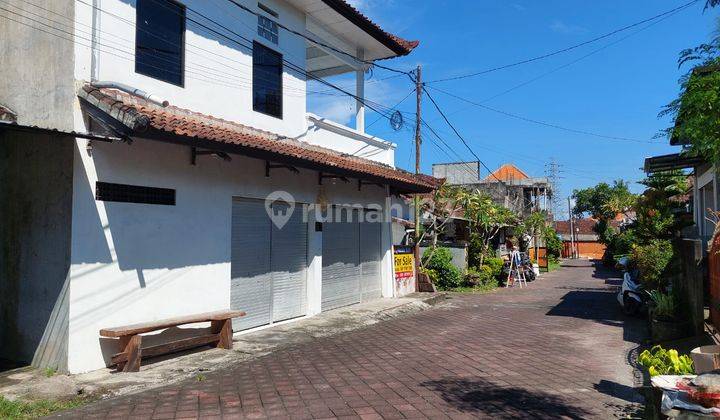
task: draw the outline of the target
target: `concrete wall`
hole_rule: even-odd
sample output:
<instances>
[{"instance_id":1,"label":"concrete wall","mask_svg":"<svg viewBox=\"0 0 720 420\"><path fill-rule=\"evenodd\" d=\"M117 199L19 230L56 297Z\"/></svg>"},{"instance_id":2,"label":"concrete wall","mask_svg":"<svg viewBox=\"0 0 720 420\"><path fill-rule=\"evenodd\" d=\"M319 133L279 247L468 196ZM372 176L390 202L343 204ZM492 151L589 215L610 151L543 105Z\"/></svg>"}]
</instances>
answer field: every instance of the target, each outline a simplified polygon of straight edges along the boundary
<instances>
[{"instance_id":1,"label":"concrete wall","mask_svg":"<svg viewBox=\"0 0 720 420\"><path fill-rule=\"evenodd\" d=\"M252 110L252 50L188 21L185 34L185 86L181 87L135 73L134 58L136 7L136 0L98 0L100 8L119 17L104 13L99 14L99 53L95 70L99 80L122 82L160 96L176 106L238 122L254 127L293 137L302 135L307 127L305 118L306 102L306 82L304 76L285 67L283 79L283 119L268 116ZM211 24L208 25L250 47L252 43L240 39L238 35L261 43L282 54L284 59L304 69L306 49L305 40L280 29L278 46L257 35L257 17L226 1L185 0L180 2L239 34L231 34ZM305 15L282 0L263 0L263 4L278 12L280 20L286 27L305 32ZM83 41L77 45L76 79L90 81L93 70L89 42ZM89 38L88 28L80 25L92 25L92 8L77 2L78 25L76 32L77 38ZM257 1L238 0L253 10L258 10ZM205 21L188 10L186 15L198 21Z\"/></svg>"},{"instance_id":2,"label":"concrete wall","mask_svg":"<svg viewBox=\"0 0 720 420\"><path fill-rule=\"evenodd\" d=\"M110 355L117 351L115 343L101 340L97 332L102 328L228 308L230 303L230 245L232 196L264 199L272 191L283 190L292 194L297 203L316 203L320 198L329 204L351 204L388 206L387 190L367 187L358 192L356 181L318 186L316 171L303 170L291 176L282 169L273 170L269 178L265 177L265 161L234 155L231 162L201 156L196 167L190 164L190 148L182 146L137 139L131 144L93 142L92 157L85 150L85 141L78 141L75 152L75 170L73 195L72 260L70 283L70 370L76 373L104 366ZM93 193L96 180L176 189L176 206L167 206L95 201ZM322 232L315 232L309 227L308 314L320 312ZM393 296L390 223L385 223L383 231L383 296Z\"/></svg>"},{"instance_id":3,"label":"concrete wall","mask_svg":"<svg viewBox=\"0 0 720 420\"><path fill-rule=\"evenodd\" d=\"M480 162L467 162L463 163L450 163L432 164L432 175L438 178L446 178L447 182L452 185L473 183L477 183L480 179Z\"/></svg>"},{"instance_id":4,"label":"concrete wall","mask_svg":"<svg viewBox=\"0 0 720 420\"><path fill-rule=\"evenodd\" d=\"M30 134L0 129L0 291L0 358L30 362L37 366L51 366L64 371L67 363L68 306L66 282L70 260L73 143L71 139L58 136Z\"/></svg>"},{"instance_id":5,"label":"concrete wall","mask_svg":"<svg viewBox=\"0 0 720 420\"><path fill-rule=\"evenodd\" d=\"M466 270L468 267L468 256L467 247L463 246L449 246L441 244L440 243L439 247L444 247L450 250L452 257L452 262L456 267L462 271ZM420 247L420 255L422 256L429 247Z\"/></svg>"},{"instance_id":6,"label":"concrete wall","mask_svg":"<svg viewBox=\"0 0 720 420\"><path fill-rule=\"evenodd\" d=\"M73 43L33 28L30 26L42 27L41 25L4 11L3 14L30 25L24 25L4 18L0 24L0 103L9 107L18 114L18 123L67 130L71 130L73 126L73 115L72 106L75 96L73 73ZM63 29L72 32L75 2L71 0L57 0L50 2L42 2L42 7L67 18L60 18L52 13L35 7L24 1L18 0L3 1L3 7L42 22L47 22L44 18L61 21Z\"/></svg>"},{"instance_id":7,"label":"concrete wall","mask_svg":"<svg viewBox=\"0 0 720 420\"><path fill-rule=\"evenodd\" d=\"M371 135L365 134L315 115L309 113L308 118L308 127L306 135L300 139L313 144L333 149L356 156L379 162L393 167L395 166L394 153L396 145Z\"/></svg>"}]
</instances>

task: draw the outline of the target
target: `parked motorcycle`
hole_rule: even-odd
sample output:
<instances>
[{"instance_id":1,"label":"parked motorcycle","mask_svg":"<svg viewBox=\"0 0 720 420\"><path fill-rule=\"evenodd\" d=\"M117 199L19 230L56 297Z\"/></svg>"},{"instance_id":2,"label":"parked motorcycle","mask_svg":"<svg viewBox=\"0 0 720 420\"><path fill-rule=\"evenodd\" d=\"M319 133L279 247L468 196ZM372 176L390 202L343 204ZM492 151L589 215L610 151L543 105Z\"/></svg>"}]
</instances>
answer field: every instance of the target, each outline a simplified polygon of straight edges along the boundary
<instances>
[{"instance_id":1,"label":"parked motorcycle","mask_svg":"<svg viewBox=\"0 0 720 420\"><path fill-rule=\"evenodd\" d=\"M646 311L649 299L649 295L638 280L639 271L629 269L628 264L629 259L626 256L618 260L617 268L623 269L623 282L620 290L617 296L618 301L626 315L638 315Z\"/></svg>"}]
</instances>

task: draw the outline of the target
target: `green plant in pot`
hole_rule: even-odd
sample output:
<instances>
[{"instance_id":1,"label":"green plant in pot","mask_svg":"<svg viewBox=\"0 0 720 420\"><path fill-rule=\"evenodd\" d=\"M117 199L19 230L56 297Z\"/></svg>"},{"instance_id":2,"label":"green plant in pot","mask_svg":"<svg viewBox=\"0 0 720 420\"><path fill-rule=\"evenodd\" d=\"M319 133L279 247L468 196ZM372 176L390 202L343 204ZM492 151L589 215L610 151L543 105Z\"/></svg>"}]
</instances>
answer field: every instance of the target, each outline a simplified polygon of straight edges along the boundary
<instances>
[{"instance_id":1,"label":"green plant in pot","mask_svg":"<svg viewBox=\"0 0 720 420\"><path fill-rule=\"evenodd\" d=\"M692 329L688 321L680 318L678 315L679 311L678 298L671 293L664 293L657 290L649 291L650 297L650 308L649 313L652 339L656 342L667 341L686 337L692 334Z\"/></svg>"}]
</instances>

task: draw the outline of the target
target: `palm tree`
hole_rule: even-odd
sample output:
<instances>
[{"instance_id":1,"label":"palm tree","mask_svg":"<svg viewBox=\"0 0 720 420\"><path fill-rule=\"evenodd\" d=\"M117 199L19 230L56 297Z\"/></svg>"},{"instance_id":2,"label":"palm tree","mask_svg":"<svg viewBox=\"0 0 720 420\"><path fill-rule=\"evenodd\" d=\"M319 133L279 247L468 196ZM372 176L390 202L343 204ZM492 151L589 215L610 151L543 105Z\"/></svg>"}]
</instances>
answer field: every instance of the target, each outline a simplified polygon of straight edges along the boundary
<instances>
[{"instance_id":1,"label":"palm tree","mask_svg":"<svg viewBox=\"0 0 720 420\"><path fill-rule=\"evenodd\" d=\"M714 7L720 4L720 0L707 0L706 4L706 8L713 7Z\"/></svg>"}]
</instances>

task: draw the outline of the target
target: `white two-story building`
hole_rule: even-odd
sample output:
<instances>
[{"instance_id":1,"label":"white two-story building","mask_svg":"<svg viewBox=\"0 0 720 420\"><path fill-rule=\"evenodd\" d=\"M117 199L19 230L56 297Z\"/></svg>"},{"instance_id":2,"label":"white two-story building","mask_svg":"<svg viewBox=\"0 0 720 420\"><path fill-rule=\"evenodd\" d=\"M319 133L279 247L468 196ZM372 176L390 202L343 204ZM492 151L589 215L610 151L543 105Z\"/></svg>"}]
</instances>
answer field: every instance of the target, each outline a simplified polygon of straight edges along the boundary
<instances>
[{"instance_id":1,"label":"white two-story building","mask_svg":"<svg viewBox=\"0 0 720 420\"><path fill-rule=\"evenodd\" d=\"M364 74L374 61L409 54L418 42L406 41L383 30L343 0L57 0L50 2L9 0L0 11L0 358L29 362L75 373L105 367L118 344L100 338L99 329L221 309L242 309L248 314L232 323L237 333L376 298L398 295L392 269L390 205L392 195L430 192L437 184L435 178L411 174L394 167L394 144L364 132ZM356 127L350 128L306 112L307 81L346 73L356 74ZM327 215L343 213L341 220Z\"/></svg>"}]
</instances>

